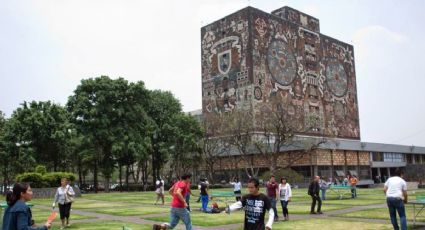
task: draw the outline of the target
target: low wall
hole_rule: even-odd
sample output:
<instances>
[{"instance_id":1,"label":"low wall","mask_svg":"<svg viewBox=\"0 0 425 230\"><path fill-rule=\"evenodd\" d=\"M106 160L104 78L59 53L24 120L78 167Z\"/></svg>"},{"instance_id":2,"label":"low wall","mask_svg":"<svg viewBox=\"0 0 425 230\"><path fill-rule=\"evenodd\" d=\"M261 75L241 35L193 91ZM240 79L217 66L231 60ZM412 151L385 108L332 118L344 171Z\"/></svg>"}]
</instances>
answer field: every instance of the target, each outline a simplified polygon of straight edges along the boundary
<instances>
[{"instance_id":1,"label":"low wall","mask_svg":"<svg viewBox=\"0 0 425 230\"><path fill-rule=\"evenodd\" d=\"M53 199L55 195L57 188L57 187L53 188L32 188L33 194L33 198L51 198ZM75 187L73 187L73 189L76 195L76 197L81 197L81 192L79 188Z\"/></svg>"}]
</instances>

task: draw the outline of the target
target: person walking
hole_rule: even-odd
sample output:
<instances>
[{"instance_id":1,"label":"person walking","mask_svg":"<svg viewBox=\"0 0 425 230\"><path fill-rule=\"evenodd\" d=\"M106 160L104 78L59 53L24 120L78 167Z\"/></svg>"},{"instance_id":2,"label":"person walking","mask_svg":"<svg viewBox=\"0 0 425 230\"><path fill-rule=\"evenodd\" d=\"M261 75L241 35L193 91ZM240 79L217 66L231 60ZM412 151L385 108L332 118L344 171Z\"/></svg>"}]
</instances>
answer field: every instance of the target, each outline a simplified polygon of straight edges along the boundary
<instances>
[{"instance_id":1,"label":"person walking","mask_svg":"<svg viewBox=\"0 0 425 230\"><path fill-rule=\"evenodd\" d=\"M259 188L259 183L258 179L254 178L249 178L247 187L249 194L242 196L241 200L231 205L226 208L225 212L229 214L233 211L244 208L245 212L244 226L243 230L271 230L273 225L274 217L274 212L269 199L266 195L260 193ZM266 225L265 223L265 214L267 210L269 213L269 217Z\"/></svg>"},{"instance_id":2,"label":"person walking","mask_svg":"<svg viewBox=\"0 0 425 230\"><path fill-rule=\"evenodd\" d=\"M358 182L358 180L356 176L354 175L352 176L351 176L350 180L351 190L352 198L356 198L357 196L356 186Z\"/></svg>"},{"instance_id":3,"label":"person walking","mask_svg":"<svg viewBox=\"0 0 425 230\"><path fill-rule=\"evenodd\" d=\"M325 181L327 180L321 179L319 183L321 194L321 198L322 200L326 200L326 191L328 188L328 183Z\"/></svg>"},{"instance_id":4,"label":"person walking","mask_svg":"<svg viewBox=\"0 0 425 230\"><path fill-rule=\"evenodd\" d=\"M190 213L187 209L187 204L185 198L188 191L188 185L191 180L191 174L186 174L181 177L181 180L177 182L170 188L169 192L173 198L171 203L170 218L170 223L158 224L153 224L153 230L172 229L176 227L180 219L185 223L186 230L192 230L192 224L191 220Z\"/></svg>"},{"instance_id":5,"label":"person walking","mask_svg":"<svg viewBox=\"0 0 425 230\"><path fill-rule=\"evenodd\" d=\"M157 204L160 198L162 200L162 204L163 206L165 202L164 201L164 180L163 180L159 177L156 181L156 188L155 192L157 196L156 201L154 204L157 205Z\"/></svg>"},{"instance_id":6,"label":"person walking","mask_svg":"<svg viewBox=\"0 0 425 230\"><path fill-rule=\"evenodd\" d=\"M202 211L206 211L208 207L209 198L208 189L208 184L206 183L206 179L201 179L200 189L200 193L202 206Z\"/></svg>"},{"instance_id":7,"label":"person walking","mask_svg":"<svg viewBox=\"0 0 425 230\"><path fill-rule=\"evenodd\" d=\"M238 177L235 177L233 182L229 182L234 186L234 192L236 201L240 201L241 199L241 190L242 186L240 181L239 181Z\"/></svg>"},{"instance_id":8,"label":"person walking","mask_svg":"<svg viewBox=\"0 0 425 230\"><path fill-rule=\"evenodd\" d=\"M278 221L278 215L276 207L277 198L278 190L278 185L275 180L275 176L273 175L271 175L268 182L267 181L266 187L267 191L267 195L271 203L271 205L275 214L274 218L276 219L273 221Z\"/></svg>"},{"instance_id":9,"label":"person walking","mask_svg":"<svg viewBox=\"0 0 425 230\"><path fill-rule=\"evenodd\" d=\"M286 178L282 177L279 185L278 192L282 208L282 211L285 222L289 220L289 212L287 207L290 201L291 201L292 193L290 184L288 183L287 182Z\"/></svg>"},{"instance_id":10,"label":"person walking","mask_svg":"<svg viewBox=\"0 0 425 230\"><path fill-rule=\"evenodd\" d=\"M61 186L57 188L52 207L54 210L56 203L58 203L60 215L61 222L62 224L60 228L60 229L64 229L66 224L66 226L70 226L69 220L70 216L71 205L75 196L75 193L73 189L68 183L68 179L66 178L62 178L61 181Z\"/></svg>"},{"instance_id":11,"label":"person walking","mask_svg":"<svg viewBox=\"0 0 425 230\"><path fill-rule=\"evenodd\" d=\"M315 176L313 180L310 184L308 190L308 195L310 195L312 199L310 214L323 214L321 211L321 207L322 203L321 199L319 195L320 187L319 182L320 178L319 176ZM317 212L313 211L315 210L316 202L318 203Z\"/></svg>"},{"instance_id":12,"label":"person walking","mask_svg":"<svg viewBox=\"0 0 425 230\"><path fill-rule=\"evenodd\" d=\"M404 204L408 202L407 187L405 180L403 178L403 172L401 169L397 168L394 173L394 176L389 178L385 183L384 188L384 193L386 194L387 204L392 225L393 225L394 230L398 230L400 229L397 222L397 218L396 213L398 213L400 220L400 224L401 230L407 230L407 222L406 217L405 208Z\"/></svg>"},{"instance_id":13,"label":"person walking","mask_svg":"<svg viewBox=\"0 0 425 230\"><path fill-rule=\"evenodd\" d=\"M15 183L12 191L8 191L6 194L6 201L8 206L4 212L2 228L4 230L19 230L23 229L28 230L45 230L51 228L51 224L49 221L44 224L44 226L36 227L32 218L32 213L30 208L25 204L32 199L33 193L31 188L28 184L24 183Z\"/></svg>"},{"instance_id":14,"label":"person walking","mask_svg":"<svg viewBox=\"0 0 425 230\"><path fill-rule=\"evenodd\" d=\"M190 205L190 200L191 196L197 196L193 194L191 188L191 182L189 182L188 185L188 191L185 197L185 198L187 205L187 209L190 213L191 210Z\"/></svg>"}]
</instances>

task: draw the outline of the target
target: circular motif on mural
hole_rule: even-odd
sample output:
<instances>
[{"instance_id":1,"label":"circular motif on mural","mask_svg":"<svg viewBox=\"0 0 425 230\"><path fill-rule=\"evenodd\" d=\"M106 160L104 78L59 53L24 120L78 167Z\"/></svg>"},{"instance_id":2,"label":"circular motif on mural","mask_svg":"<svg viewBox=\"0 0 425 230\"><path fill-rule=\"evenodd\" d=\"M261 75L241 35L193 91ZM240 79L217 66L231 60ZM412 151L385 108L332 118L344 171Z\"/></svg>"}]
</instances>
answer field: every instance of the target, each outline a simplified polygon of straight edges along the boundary
<instances>
[{"instance_id":1,"label":"circular motif on mural","mask_svg":"<svg viewBox=\"0 0 425 230\"><path fill-rule=\"evenodd\" d=\"M338 97L342 97L347 94L348 84L348 78L344 68L342 64L336 59L332 59L327 62L326 71L327 85L332 93L336 96Z\"/></svg>"},{"instance_id":2,"label":"circular motif on mural","mask_svg":"<svg viewBox=\"0 0 425 230\"><path fill-rule=\"evenodd\" d=\"M254 89L254 95L255 99L260 100L261 100L262 96L262 92L260 87L256 86Z\"/></svg>"},{"instance_id":3,"label":"circular motif on mural","mask_svg":"<svg viewBox=\"0 0 425 230\"><path fill-rule=\"evenodd\" d=\"M270 43L268 50L267 57L268 68L274 80L280 84L285 86L291 84L294 79L295 79L297 70L297 64L295 56L289 48L288 44L281 40L275 40Z\"/></svg>"}]
</instances>

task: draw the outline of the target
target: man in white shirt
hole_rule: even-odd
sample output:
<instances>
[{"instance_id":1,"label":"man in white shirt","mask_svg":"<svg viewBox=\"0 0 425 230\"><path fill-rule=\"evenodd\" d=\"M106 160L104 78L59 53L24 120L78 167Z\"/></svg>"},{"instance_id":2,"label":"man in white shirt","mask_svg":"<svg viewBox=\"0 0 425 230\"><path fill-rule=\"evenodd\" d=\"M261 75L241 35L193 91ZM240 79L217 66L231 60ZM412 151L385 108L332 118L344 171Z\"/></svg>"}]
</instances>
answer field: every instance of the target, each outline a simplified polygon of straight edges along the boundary
<instances>
[{"instance_id":1,"label":"man in white shirt","mask_svg":"<svg viewBox=\"0 0 425 230\"><path fill-rule=\"evenodd\" d=\"M386 195L387 199L387 205L389 209L390 219L391 217L391 222L395 230L400 230L397 222L396 212L398 212L400 218L401 230L407 230L407 224L404 204L408 201L407 191L407 187L406 182L402 179L403 173L400 169L397 168L394 173L395 176L389 178L386 182L384 187L384 191Z\"/></svg>"}]
</instances>

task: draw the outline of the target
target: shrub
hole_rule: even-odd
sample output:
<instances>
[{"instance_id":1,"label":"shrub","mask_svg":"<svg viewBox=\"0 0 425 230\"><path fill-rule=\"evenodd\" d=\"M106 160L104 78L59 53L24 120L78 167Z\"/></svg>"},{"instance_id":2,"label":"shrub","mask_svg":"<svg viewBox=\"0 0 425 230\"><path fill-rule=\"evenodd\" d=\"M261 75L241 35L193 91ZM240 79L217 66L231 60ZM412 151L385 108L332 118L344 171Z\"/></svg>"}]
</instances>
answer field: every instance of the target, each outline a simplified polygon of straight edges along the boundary
<instances>
[{"instance_id":1,"label":"shrub","mask_svg":"<svg viewBox=\"0 0 425 230\"><path fill-rule=\"evenodd\" d=\"M43 175L43 179L47 185L47 186L52 187L56 187L60 186L60 182L62 178L66 178L70 180L71 182L75 181L76 176L72 173L64 172L52 172L50 173L45 173L47 174Z\"/></svg>"},{"instance_id":2,"label":"shrub","mask_svg":"<svg viewBox=\"0 0 425 230\"><path fill-rule=\"evenodd\" d=\"M37 165L35 169L35 172L40 174L43 175L47 172L46 167L42 165Z\"/></svg>"},{"instance_id":3,"label":"shrub","mask_svg":"<svg viewBox=\"0 0 425 230\"><path fill-rule=\"evenodd\" d=\"M32 188L52 187L56 187L60 186L60 182L61 178L68 178L71 182L75 180L76 176L72 173L64 172L56 172L46 173L43 175L40 173L36 172L32 172L30 173L26 173L18 174L16 177L16 181L21 182L26 182L30 184Z\"/></svg>"},{"instance_id":4,"label":"shrub","mask_svg":"<svg viewBox=\"0 0 425 230\"><path fill-rule=\"evenodd\" d=\"M289 168L285 169L280 169L275 171L274 175L277 183L280 183L280 178L284 177L288 180L286 181L291 184L296 183L303 182L304 177L300 174L293 170ZM266 172L262 174L261 179L265 180L263 181L268 181L270 177L271 174L270 171L266 171Z\"/></svg>"},{"instance_id":5,"label":"shrub","mask_svg":"<svg viewBox=\"0 0 425 230\"><path fill-rule=\"evenodd\" d=\"M44 182L43 177L40 173L36 173L32 172L33 173L25 173L19 174L16 176L16 180L19 182L24 182L29 183L31 187L35 188L39 188L47 186L46 185L45 180Z\"/></svg>"}]
</instances>

